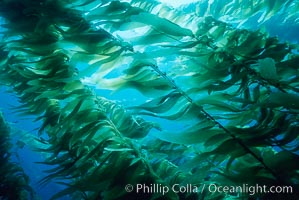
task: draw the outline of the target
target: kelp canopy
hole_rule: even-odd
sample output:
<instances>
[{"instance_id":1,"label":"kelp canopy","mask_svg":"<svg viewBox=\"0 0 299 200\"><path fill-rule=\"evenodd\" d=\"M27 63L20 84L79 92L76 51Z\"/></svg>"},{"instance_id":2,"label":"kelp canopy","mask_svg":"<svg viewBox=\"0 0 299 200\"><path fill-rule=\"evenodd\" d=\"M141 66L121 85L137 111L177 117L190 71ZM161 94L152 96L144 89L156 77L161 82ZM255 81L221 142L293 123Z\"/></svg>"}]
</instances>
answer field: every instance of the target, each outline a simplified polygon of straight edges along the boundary
<instances>
[{"instance_id":1,"label":"kelp canopy","mask_svg":"<svg viewBox=\"0 0 299 200\"><path fill-rule=\"evenodd\" d=\"M285 22L298 23L298 0L283 1L277 0L251 1L247 3L240 1L208 1L196 4L196 10L188 12L183 9L173 9L154 1L104 1L88 0L82 1L54 0L1 0L0 13L3 20L1 50L1 83L13 89L22 104L18 109L23 114L33 115L43 123L39 129L39 141L48 147L37 149L48 154L43 163L54 166L39 183L44 184L54 179L68 187L51 198L56 199L71 194L73 199L243 199L251 198L270 199L293 199L298 195L299 177L298 114L299 110L298 45L280 42L278 38L270 37L265 30L249 31L228 23L230 19L236 24L244 24L250 16L259 16L259 22L263 23L279 14ZM156 184L170 187L174 184L200 186L204 184L231 185L242 185L293 186L292 194L257 193L253 195L246 193L212 193L207 191L196 193L147 193L125 192L125 184ZM103 95L107 90L113 92L112 96L122 92L127 94L126 102L114 101Z\"/></svg>"}]
</instances>

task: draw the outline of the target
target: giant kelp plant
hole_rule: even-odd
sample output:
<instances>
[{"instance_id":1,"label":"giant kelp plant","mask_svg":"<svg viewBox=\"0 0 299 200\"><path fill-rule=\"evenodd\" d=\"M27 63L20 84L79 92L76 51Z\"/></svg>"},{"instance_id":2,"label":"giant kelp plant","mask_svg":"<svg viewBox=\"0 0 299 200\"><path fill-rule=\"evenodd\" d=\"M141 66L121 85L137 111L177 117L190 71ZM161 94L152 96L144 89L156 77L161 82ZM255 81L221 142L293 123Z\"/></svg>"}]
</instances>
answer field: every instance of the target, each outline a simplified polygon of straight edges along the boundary
<instances>
[{"instance_id":1,"label":"giant kelp plant","mask_svg":"<svg viewBox=\"0 0 299 200\"><path fill-rule=\"evenodd\" d=\"M14 199L27 200L28 198L33 199L34 197L34 193L32 189L29 185L29 177L25 173L19 164L13 161L11 151L12 144L10 140L10 127L5 120L1 112L0 113L0 170L0 199L5 200L12 200Z\"/></svg>"},{"instance_id":2,"label":"giant kelp plant","mask_svg":"<svg viewBox=\"0 0 299 200\"><path fill-rule=\"evenodd\" d=\"M267 0L246 2L240 1L208 1L197 3L193 13L182 9L174 9L153 1L134 0L130 1L109 1L92 0L78 1L56 0L0 0L0 14L4 21L2 28L3 39L1 43L1 83L13 89L22 104L18 109L20 113L33 115L43 123L39 129L39 140L44 146L37 151L48 153L43 163L54 166L40 182L42 185L54 180L68 187L51 198L58 199L65 195L71 195L73 199L260 199L294 199L298 198L299 175L298 114L299 110L298 45L281 43L278 38L270 37L265 30L253 31L237 28L235 24L242 24L252 16L260 15L258 22L262 23L283 12L282 20L298 22L298 1ZM135 191L129 193L125 191L126 184L138 184L170 186L177 184L201 187L205 184L230 185L235 186L242 185L291 186L293 190L289 193L261 193L251 194L243 192L219 193L206 190L196 193L176 193L170 190L167 194ZM140 100L130 102L114 101L103 95L107 89L116 94L130 90ZM202 4L206 5L206 10L202 12ZM230 18L234 24L229 24Z\"/></svg>"}]
</instances>

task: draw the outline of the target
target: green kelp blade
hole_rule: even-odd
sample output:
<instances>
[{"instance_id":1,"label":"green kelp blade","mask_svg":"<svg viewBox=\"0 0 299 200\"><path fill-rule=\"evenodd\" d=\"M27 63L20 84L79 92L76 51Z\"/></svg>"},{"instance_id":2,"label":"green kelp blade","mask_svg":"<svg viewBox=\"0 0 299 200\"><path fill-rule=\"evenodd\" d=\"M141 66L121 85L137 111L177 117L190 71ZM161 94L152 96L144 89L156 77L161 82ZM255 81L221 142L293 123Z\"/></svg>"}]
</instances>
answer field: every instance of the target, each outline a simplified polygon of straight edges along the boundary
<instances>
[{"instance_id":1,"label":"green kelp blade","mask_svg":"<svg viewBox=\"0 0 299 200\"><path fill-rule=\"evenodd\" d=\"M139 106L130 107L129 109L138 110L145 110L154 113L162 113L166 112L174 107L174 106L182 97L182 96L179 92L175 91L172 91L172 92L166 95L149 101Z\"/></svg>"},{"instance_id":2,"label":"green kelp blade","mask_svg":"<svg viewBox=\"0 0 299 200\"><path fill-rule=\"evenodd\" d=\"M170 35L177 36L189 36L193 37L193 34L191 30L184 28L183 28L176 24L166 19L162 18L159 17L153 14L142 12L137 15L131 16L131 20L134 21L147 24L153 26L156 31L160 31Z\"/></svg>"},{"instance_id":3,"label":"green kelp blade","mask_svg":"<svg viewBox=\"0 0 299 200\"><path fill-rule=\"evenodd\" d=\"M79 129L75 131L74 132L69 140L69 146L71 147L76 144L76 142L83 140L82 141L82 145L86 145L91 144L92 140L92 138L96 133L97 128L99 128L101 122L100 122L97 120L93 121L92 121L83 126ZM82 138L83 137L85 138Z\"/></svg>"},{"instance_id":4,"label":"green kelp blade","mask_svg":"<svg viewBox=\"0 0 299 200\"><path fill-rule=\"evenodd\" d=\"M282 106L289 109L299 109L299 95L291 93L275 92L271 92L273 93L270 93L267 99L261 103L263 105L261 106L270 107L278 107Z\"/></svg>"},{"instance_id":5,"label":"green kelp blade","mask_svg":"<svg viewBox=\"0 0 299 200\"><path fill-rule=\"evenodd\" d=\"M221 134L217 134L210 137L204 144L205 147L206 145L206 147L219 145L219 143L221 143L230 138L228 135L229 134L223 133L219 133Z\"/></svg>"},{"instance_id":6,"label":"green kelp blade","mask_svg":"<svg viewBox=\"0 0 299 200\"><path fill-rule=\"evenodd\" d=\"M278 80L279 78L277 74L276 64L274 59L270 58L265 58L263 59L259 59L258 62L259 62L259 66L258 70L263 78L271 80Z\"/></svg>"},{"instance_id":7,"label":"green kelp blade","mask_svg":"<svg viewBox=\"0 0 299 200\"><path fill-rule=\"evenodd\" d=\"M64 189L53 195L50 200L54 200L61 199L61 198L66 196L69 195L73 194L79 191L78 190L76 187L68 187Z\"/></svg>"},{"instance_id":8,"label":"green kelp blade","mask_svg":"<svg viewBox=\"0 0 299 200\"><path fill-rule=\"evenodd\" d=\"M295 171L299 169L299 156L295 153L290 152L290 151L285 150L274 154L274 156L272 152L271 156L265 156L265 162L269 167L278 172L283 174L287 174ZM286 163L287 164L282 164L282 163Z\"/></svg>"},{"instance_id":9,"label":"green kelp blade","mask_svg":"<svg viewBox=\"0 0 299 200\"><path fill-rule=\"evenodd\" d=\"M242 168L236 173L235 174L233 170L226 171L224 174L224 172L214 171L211 173L220 175L220 178L218 175L215 179L215 181L220 182L227 182L232 181L230 182L240 184L246 183L249 185L254 185L258 182L261 185L265 184L270 185L272 185L275 181L275 179L267 174L262 176L258 175L263 173L263 167L259 166L252 165L247 163L246 168L247 169Z\"/></svg>"},{"instance_id":10,"label":"green kelp blade","mask_svg":"<svg viewBox=\"0 0 299 200\"><path fill-rule=\"evenodd\" d=\"M152 29L150 29L144 34L146 35L141 36L137 36L131 39L130 37L130 40L132 44L132 45L136 46L141 45L139 46L148 45L155 45L166 42L170 43L172 42L176 42L178 41L174 38L170 37L169 36L164 34L165 33L158 32Z\"/></svg>"},{"instance_id":11,"label":"green kelp blade","mask_svg":"<svg viewBox=\"0 0 299 200\"><path fill-rule=\"evenodd\" d=\"M157 65L155 59L145 59L141 57L143 56L139 54L141 53L135 53L134 55L134 59L130 65L124 72L127 75L133 75L139 73L139 72L144 70L144 68L151 68L151 66Z\"/></svg>"},{"instance_id":12,"label":"green kelp blade","mask_svg":"<svg viewBox=\"0 0 299 200\"><path fill-rule=\"evenodd\" d=\"M140 115L146 115L155 117L160 118L171 120L175 120L186 119L194 117L194 115L192 115L192 110L191 112L192 105L190 103L186 103L188 104L183 105L178 108L172 109L173 111L167 115L159 115L155 113L142 111L137 113Z\"/></svg>"},{"instance_id":13,"label":"green kelp blade","mask_svg":"<svg viewBox=\"0 0 299 200\"><path fill-rule=\"evenodd\" d=\"M194 126L191 127L186 130L182 130L177 132L153 132L153 136L154 136L163 141L169 142L177 144L196 144L205 142L207 140L214 135L224 132L220 129L212 128L216 125L214 123L210 121L205 121L207 122L200 122Z\"/></svg>"},{"instance_id":14,"label":"green kelp blade","mask_svg":"<svg viewBox=\"0 0 299 200\"><path fill-rule=\"evenodd\" d=\"M243 154L244 150L243 148L236 139L228 138L230 139L225 140L220 144L216 146L217 147L212 150L213 151L205 152L206 155L222 155L224 154L229 155L233 154L237 151L240 151L240 154ZM238 152L237 155L239 154Z\"/></svg>"},{"instance_id":15,"label":"green kelp blade","mask_svg":"<svg viewBox=\"0 0 299 200\"><path fill-rule=\"evenodd\" d=\"M104 155L106 154L103 154L104 149L107 144L107 142L112 141L114 140L113 135L109 135L106 133L107 135L102 137L102 139L97 141L98 143L94 146L92 150L87 153L82 159L81 162L85 162L89 159L93 157L95 157L102 154ZM103 157L101 155L101 157L99 159Z\"/></svg>"},{"instance_id":16,"label":"green kelp blade","mask_svg":"<svg viewBox=\"0 0 299 200\"><path fill-rule=\"evenodd\" d=\"M196 104L201 105L210 105L215 107L216 109L224 111L236 112L240 112L241 110L241 109L234 105L227 103L224 102L224 99L219 98L219 96L214 95L210 95L210 96L200 99L196 101Z\"/></svg>"},{"instance_id":17,"label":"green kelp blade","mask_svg":"<svg viewBox=\"0 0 299 200\"><path fill-rule=\"evenodd\" d=\"M202 112L202 107L195 104L196 103L191 103L187 101L183 98L182 98L168 110L164 110L166 111L164 112L159 113L151 112L151 110L143 109L146 111L143 111L142 107L137 106L136 108L137 110L138 108L137 113L140 115L145 115L170 120L176 120L180 121L181 120L198 119L200 120L205 119L205 117ZM142 111L138 111L140 108L141 110Z\"/></svg>"},{"instance_id":18,"label":"green kelp blade","mask_svg":"<svg viewBox=\"0 0 299 200\"><path fill-rule=\"evenodd\" d=\"M284 137L280 139L275 142L280 146L283 145L287 145L287 144L297 140L297 142L299 138L298 134L299 130L299 127L295 125L292 125L288 127L286 131L281 134ZM292 149L293 149L295 152L295 149L294 149L293 148L297 148L294 146ZM299 146L298 144L297 147L298 149L299 147Z\"/></svg>"}]
</instances>

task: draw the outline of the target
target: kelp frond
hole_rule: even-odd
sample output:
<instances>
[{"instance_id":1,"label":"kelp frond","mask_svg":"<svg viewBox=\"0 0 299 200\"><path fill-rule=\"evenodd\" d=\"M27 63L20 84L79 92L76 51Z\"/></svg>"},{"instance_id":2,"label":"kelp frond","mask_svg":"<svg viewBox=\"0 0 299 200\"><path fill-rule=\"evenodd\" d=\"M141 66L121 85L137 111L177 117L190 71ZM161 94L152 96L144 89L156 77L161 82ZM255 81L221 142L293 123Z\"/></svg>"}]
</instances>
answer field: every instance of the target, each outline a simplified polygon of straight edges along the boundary
<instances>
[{"instance_id":1,"label":"kelp frond","mask_svg":"<svg viewBox=\"0 0 299 200\"><path fill-rule=\"evenodd\" d=\"M13 157L11 151L12 147L11 138L10 128L9 124L5 120L3 115L0 111L0 161L1 163L0 168L1 172L0 189L0 195L1 199L35 199L35 194L33 190L29 185L29 177L25 173L20 164L13 161Z\"/></svg>"}]
</instances>

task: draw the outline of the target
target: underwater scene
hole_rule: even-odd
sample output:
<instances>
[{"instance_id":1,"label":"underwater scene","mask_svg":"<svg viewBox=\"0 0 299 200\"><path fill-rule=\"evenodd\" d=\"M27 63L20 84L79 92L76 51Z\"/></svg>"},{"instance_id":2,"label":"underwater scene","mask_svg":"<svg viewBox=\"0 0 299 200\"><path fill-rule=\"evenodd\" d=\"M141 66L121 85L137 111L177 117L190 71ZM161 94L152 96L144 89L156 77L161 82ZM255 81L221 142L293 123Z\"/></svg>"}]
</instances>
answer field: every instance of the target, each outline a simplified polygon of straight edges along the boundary
<instances>
[{"instance_id":1,"label":"underwater scene","mask_svg":"<svg viewBox=\"0 0 299 200\"><path fill-rule=\"evenodd\" d=\"M88 0L0 0L0 200L299 200L299 0Z\"/></svg>"}]
</instances>

